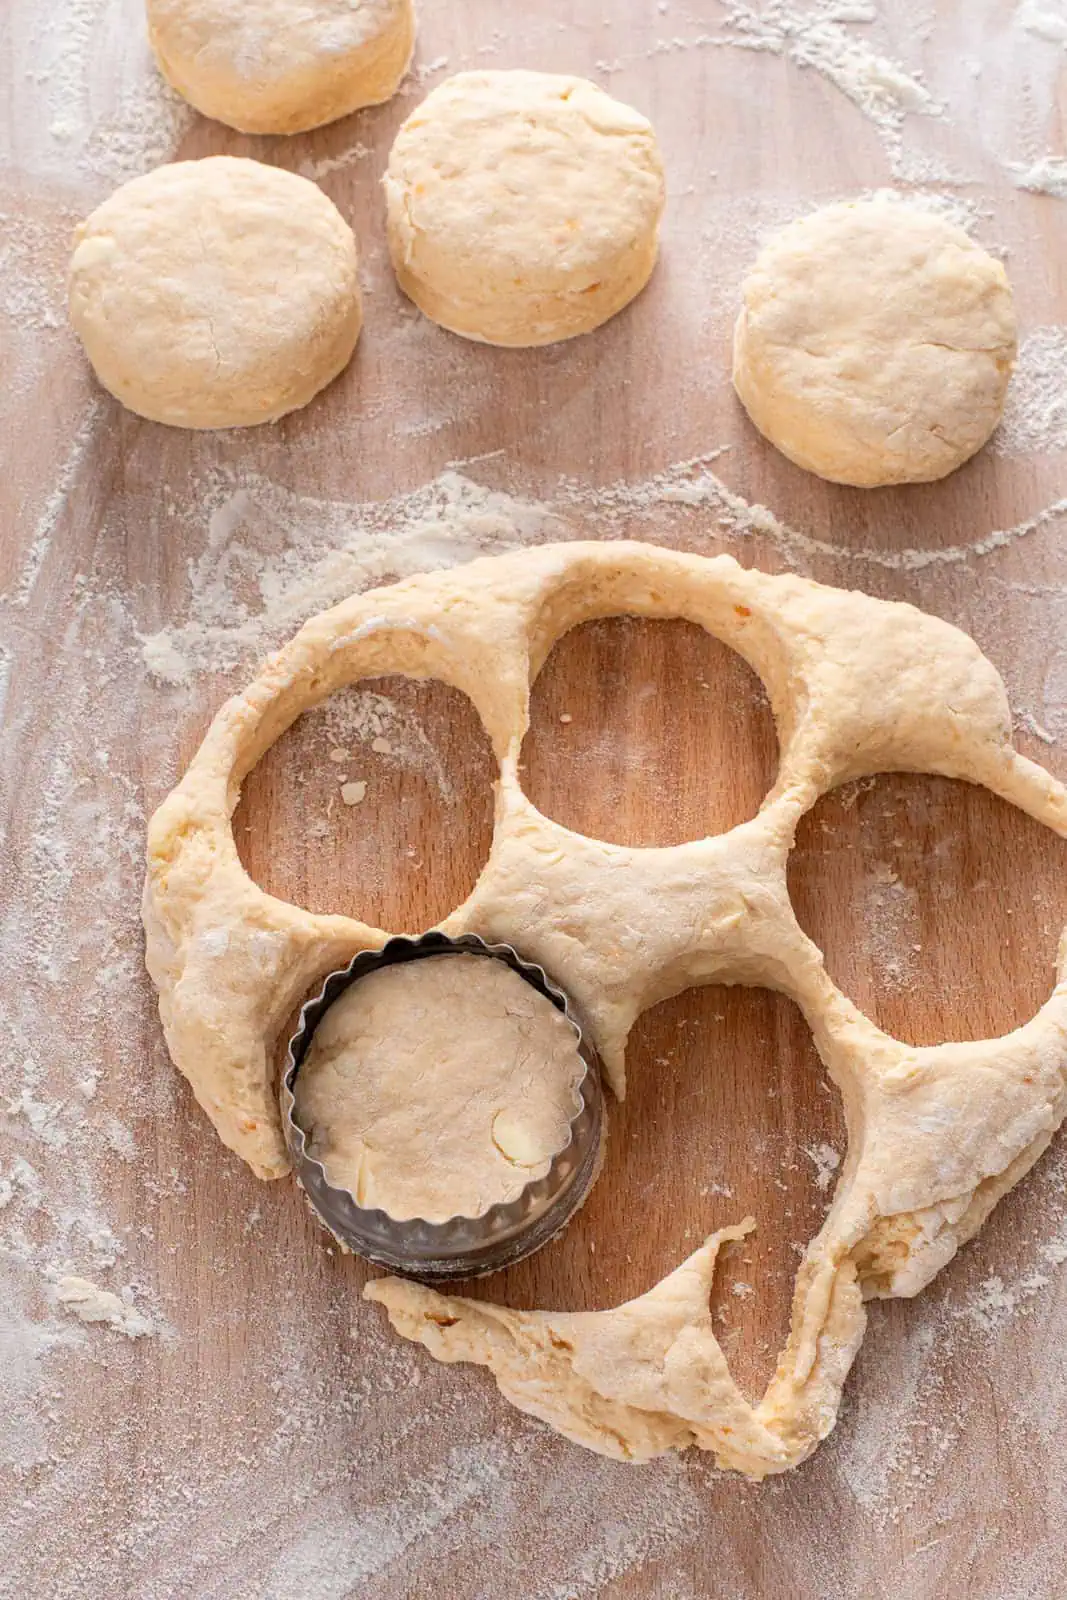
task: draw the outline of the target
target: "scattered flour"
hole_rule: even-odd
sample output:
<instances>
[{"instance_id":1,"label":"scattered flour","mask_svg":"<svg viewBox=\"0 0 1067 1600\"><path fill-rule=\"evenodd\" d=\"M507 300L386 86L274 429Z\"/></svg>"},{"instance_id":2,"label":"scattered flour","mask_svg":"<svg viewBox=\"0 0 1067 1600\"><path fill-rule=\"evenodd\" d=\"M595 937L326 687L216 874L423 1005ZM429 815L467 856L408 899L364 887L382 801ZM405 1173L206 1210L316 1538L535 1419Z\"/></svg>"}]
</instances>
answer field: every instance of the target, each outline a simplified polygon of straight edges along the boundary
<instances>
[{"instance_id":1,"label":"scattered flour","mask_svg":"<svg viewBox=\"0 0 1067 1600\"><path fill-rule=\"evenodd\" d=\"M195 113L155 72L127 92L114 115L94 126L85 143L80 162L82 169L101 185L113 188L174 158L181 141L194 125Z\"/></svg>"},{"instance_id":2,"label":"scattered flour","mask_svg":"<svg viewBox=\"0 0 1067 1600\"><path fill-rule=\"evenodd\" d=\"M1025 1275L1008 1287L1000 1275L992 1274L985 1279L955 1314L958 1318L968 1320L984 1332L995 1332L1012 1319L1039 1291L1048 1287L1050 1281L1044 1273L1034 1272Z\"/></svg>"},{"instance_id":3,"label":"scattered flour","mask_svg":"<svg viewBox=\"0 0 1067 1600\"><path fill-rule=\"evenodd\" d=\"M532 1570L523 1600L593 1600L627 1575L643 1568L692 1538L704 1522L706 1503L699 1484L677 1459L657 1463L656 1481L645 1488L612 1474L609 1464L602 1462L588 1470L588 1512L584 1529L562 1561L554 1564L557 1572ZM717 1600L741 1600L743 1591L735 1586L727 1572L717 1590ZM585 1501L586 1490L584 1482L578 1507ZM562 1506L552 1507L559 1518ZM640 1504L640 1515L633 1514Z\"/></svg>"},{"instance_id":4,"label":"scattered flour","mask_svg":"<svg viewBox=\"0 0 1067 1600\"><path fill-rule=\"evenodd\" d=\"M1029 709L1025 709L1017 712L1017 722L1026 730L1043 743L1050 746L1057 744L1057 735L1044 726Z\"/></svg>"},{"instance_id":5,"label":"scattered flour","mask_svg":"<svg viewBox=\"0 0 1067 1600\"><path fill-rule=\"evenodd\" d=\"M94 397L90 402L73 436L65 459L59 470L54 486L36 520L34 533L13 598L15 605L25 606L28 602L44 564L70 495L76 484L105 408L102 400Z\"/></svg>"},{"instance_id":6,"label":"scattered flour","mask_svg":"<svg viewBox=\"0 0 1067 1600\"><path fill-rule=\"evenodd\" d=\"M721 450L674 465L643 481L593 487L564 480L552 502L532 501L481 485L453 469L423 488L384 503L347 504L295 493L265 479L243 474L239 486L219 476L202 502L208 530L204 553L190 566L188 618L141 638L144 663L156 680L176 686L189 685L197 675L247 663L279 644L313 613L375 583L550 539L619 536L637 523L661 521L665 508L712 518L732 535L766 539L802 571L813 558L830 558L894 572L919 572L929 567L961 565L996 553L1057 524L1067 512L1067 496L1013 527L995 531L964 545L878 549L818 538L784 523L765 507L746 502L710 469Z\"/></svg>"},{"instance_id":7,"label":"scattered flour","mask_svg":"<svg viewBox=\"0 0 1067 1600\"><path fill-rule=\"evenodd\" d=\"M423 488L388 502L351 505L292 493L262 479L243 477L239 488L220 481L209 494L207 549L190 571L190 617L185 624L166 628L143 639L144 663L157 679L173 684L189 683L195 673L233 666L281 640L314 613L388 577L400 577L551 537L561 526L548 507L487 489L451 469ZM282 547L267 554L254 541L265 534Z\"/></svg>"},{"instance_id":8,"label":"scattered flour","mask_svg":"<svg viewBox=\"0 0 1067 1600\"><path fill-rule=\"evenodd\" d=\"M412 1482L399 1499L348 1524L339 1535L331 1516L310 1519L306 1531L283 1552L269 1573L262 1600L290 1600L298 1593L302 1600L345 1600L358 1585L392 1568L408 1551L432 1537L442 1526L478 1505L487 1506L500 1489L502 1475L509 1462L507 1451L489 1440L470 1449L453 1449L427 1480Z\"/></svg>"},{"instance_id":9,"label":"scattered flour","mask_svg":"<svg viewBox=\"0 0 1067 1600\"><path fill-rule=\"evenodd\" d=\"M1016 368L1009 386L1005 416L993 440L993 447L999 454L1014 455L1058 453L1067 450L1067 327L1050 326L1037 328L1026 334L1020 348Z\"/></svg>"},{"instance_id":10,"label":"scattered flour","mask_svg":"<svg viewBox=\"0 0 1067 1600\"><path fill-rule=\"evenodd\" d=\"M27 167L69 178L73 171L81 174L98 194L171 158L185 132L193 125L195 114L166 84L154 68L144 28L143 7L139 0L51 0L50 5L34 8L35 24L23 47L44 107L25 135L34 141L23 157ZM99 96L100 60L118 43L120 51L112 66L110 105Z\"/></svg>"},{"instance_id":11,"label":"scattered flour","mask_svg":"<svg viewBox=\"0 0 1067 1600\"><path fill-rule=\"evenodd\" d=\"M369 146L358 140L335 155L318 159L307 158L294 169L302 176L316 182L336 172L346 170L356 163L364 160L373 153Z\"/></svg>"},{"instance_id":12,"label":"scattered flour","mask_svg":"<svg viewBox=\"0 0 1067 1600\"><path fill-rule=\"evenodd\" d=\"M91 1281L78 1276L65 1274L55 1278L52 1292L57 1305L85 1323L102 1324L132 1340L153 1335L157 1332L155 1321L134 1306L132 1290L126 1289L119 1295L101 1288Z\"/></svg>"},{"instance_id":13,"label":"scattered flour","mask_svg":"<svg viewBox=\"0 0 1067 1600\"><path fill-rule=\"evenodd\" d=\"M27 1303L25 1280L6 1267L0 1268L0 1392L0 1472L6 1463L17 1461L28 1473L48 1460L49 1420L38 1401L52 1361L61 1355L77 1354L82 1336L34 1313ZM5 1519L13 1508L5 1498Z\"/></svg>"},{"instance_id":14,"label":"scattered flour","mask_svg":"<svg viewBox=\"0 0 1067 1600\"><path fill-rule=\"evenodd\" d=\"M768 0L761 7L741 0L724 0L726 19L724 42L748 49L784 55L801 67L816 70L846 96L876 126L897 177L922 180L933 172L905 153L902 132L907 115L941 118L945 110L923 82L921 75L878 53L864 39L848 31L853 26L869 26L879 19L874 3L843 3L839 0L819 0L804 7L787 0Z\"/></svg>"},{"instance_id":15,"label":"scattered flour","mask_svg":"<svg viewBox=\"0 0 1067 1600\"><path fill-rule=\"evenodd\" d=\"M1013 174L1013 180L1019 188L1033 192L1046 194L1067 200L1067 159L1057 156L1047 155L1029 164L1010 163L1008 170Z\"/></svg>"},{"instance_id":16,"label":"scattered flour","mask_svg":"<svg viewBox=\"0 0 1067 1600\"><path fill-rule=\"evenodd\" d=\"M353 759L353 745L368 747L372 755L387 758L387 763L421 775L429 781L446 804L455 804L456 791L447 767L418 717L396 699L358 685L352 685L337 692L306 714L309 719L321 721L327 739L334 745L328 752L328 759L339 765Z\"/></svg>"},{"instance_id":17,"label":"scattered flour","mask_svg":"<svg viewBox=\"0 0 1067 1600\"><path fill-rule=\"evenodd\" d=\"M892 1377L879 1365L868 1363L866 1386L849 1396L845 1416L838 1426L833 1470L846 1492L869 1515L884 1521L896 1521L916 1489L908 1482L919 1461L937 1463L944 1454L933 1432L934 1418L944 1416L944 1394L935 1354L939 1330L931 1320L904 1330L892 1353ZM881 1329L868 1329L867 1344L878 1340ZM899 1486L902 1479L907 1486L902 1495Z\"/></svg>"},{"instance_id":18,"label":"scattered flour","mask_svg":"<svg viewBox=\"0 0 1067 1600\"><path fill-rule=\"evenodd\" d=\"M1040 1255L1052 1267L1064 1265L1067 1261L1067 1228L1066 1226L1059 1236L1048 1241L1041 1246Z\"/></svg>"},{"instance_id":19,"label":"scattered flour","mask_svg":"<svg viewBox=\"0 0 1067 1600\"><path fill-rule=\"evenodd\" d=\"M2 722L6 705L11 678L12 660L12 652L7 646L0 646L0 722ZM4 830L0 827L0 843L2 843Z\"/></svg>"},{"instance_id":20,"label":"scattered flour","mask_svg":"<svg viewBox=\"0 0 1067 1600\"><path fill-rule=\"evenodd\" d=\"M805 1146L803 1153L808 1156L815 1168L815 1183L820 1192L825 1193L833 1182L841 1163L841 1155L828 1144L824 1142L817 1145Z\"/></svg>"},{"instance_id":21,"label":"scattered flour","mask_svg":"<svg viewBox=\"0 0 1067 1600\"><path fill-rule=\"evenodd\" d=\"M449 64L449 59L447 55L442 54L426 62L415 61L410 69L409 76L411 82L421 88L433 77L446 70Z\"/></svg>"},{"instance_id":22,"label":"scattered flour","mask_svg":"<svg viewBox=\"0 0 1067 1600\"><path fill-rule=\"evenodd\" d=\"M1063 0L1021 0L1016 11L1016 21L1030 34L1052 43L1057 43L1067 49L1067 13L1064 9Z\"/></svg>"},{"instance_id":23,"label":"scattered flour","mask_svg":"<svg viewBox=\"0 0 1067 1600\"><path fill-rule=\"evenodd\" d=\"M72 212L64 212L47 224L36 218L27 218L9 210L0 210L0 312L18 334L35 336L27 344L38 350L51 348L42 337L66 327L65 286L66 265L70 239L76 219Z\"/></svg>"},{"instance_id":24,"label":"scattered flour","mask_svg":"<svg viewBox=\"0 0 1067 1600\"><path fill-rule=\"evenodd\" d=\"M935 190L909 190L903 191L890 188L868 191L862 198L892 199L920 209L936 213L966 232L972 233L993 214L977 200L957 194L939 192ZM993 246L987 246L994 255L1001 255L1005 253Z\"/></svg>"},{"instance_id":25,"label":"scattered flour","mask_svg":"<svg viewBox=\"0 0 1067 1600\"><path fill-rule=\"evenodd\" d=\"M617 484L594 490L573 484L566 486L559 504L600 510L609 526L613 518L658 517L669 504L712 512L720 526L738 536L766 538L790 564L803 571L823 557L895 572L918 572L930 567L962 565L995 554L1058 523L1067 513L1067 495L1010 528L995 530L967 544L880 549L815 537L783 522L764 506L746 501L710 470L710 463L724 452L714 452L674 465L638 484Z\"/></svg>"}]
</instances>

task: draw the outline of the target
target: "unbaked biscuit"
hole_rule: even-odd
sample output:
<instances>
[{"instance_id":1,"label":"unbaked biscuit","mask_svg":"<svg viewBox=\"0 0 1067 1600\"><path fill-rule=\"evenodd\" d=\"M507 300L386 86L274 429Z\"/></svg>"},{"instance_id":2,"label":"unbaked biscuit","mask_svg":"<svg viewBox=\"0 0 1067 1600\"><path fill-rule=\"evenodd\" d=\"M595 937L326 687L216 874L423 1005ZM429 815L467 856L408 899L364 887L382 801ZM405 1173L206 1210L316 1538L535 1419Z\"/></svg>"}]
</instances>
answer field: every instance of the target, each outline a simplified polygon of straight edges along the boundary
<instances>
[{"instance_id":1,"label":"unbaked biscuit","mask_svg":"<svg viewBox=\"0 0 1067 1600\"><path fill-rule=\"evenodd\" d=\"M860 486L932 481L949 474L982 447L1000 420L1016 350L1016 322L1012 294L1004 267L943 215L886 196L830 206L792 223L765 246L743 285L743 306L735 328L733 382L755 426L794 463L831 481Z\"/></svg>"},{"instance_id":2,"label":"unbaked biscuit","mask_svg":"<svg viewBox=\"0 0 1067 1600\"><path fill-rule=\"evenodd\" d=\"M519 70L463 73L439 85L402 126L391 152L385 181L390 251L401 288L428 317L464 337L502 346L535 346L566 339L596 328L633 299L647 283L657 258L659 222L664 202L664 172L654 132L646 118L584 79Z\"/></svg>"},{"instance_id":3,"label":"unbaked biscuit","mask_svg":"<svg viewBox=\"0 0 1067 1600\"><path fill-rule=\"evenodd\" d=\"M242 132L292 134L325 124L363 107L380 103L392 97L410 61L416 30L411 0L216 0L147 0L148 33L161 71L174 88L199 111Z\"/></svg>"},{"instance_id":4,"label":"unbaked biscuit","mask_svg":"<svg viewBox=\"0 0 1067 1600\"><path fill-rule=\"evenodd\" d=\"M355 236L334 205L314 184L293 174L249 160L219 157L164 166L121 187L78 228L69 281L70 317L101 383L131 410L151 420L192 428L225 428L268 422L304 405L346 366L358 338L362 320Z\"/></svg>"}]
</instances>

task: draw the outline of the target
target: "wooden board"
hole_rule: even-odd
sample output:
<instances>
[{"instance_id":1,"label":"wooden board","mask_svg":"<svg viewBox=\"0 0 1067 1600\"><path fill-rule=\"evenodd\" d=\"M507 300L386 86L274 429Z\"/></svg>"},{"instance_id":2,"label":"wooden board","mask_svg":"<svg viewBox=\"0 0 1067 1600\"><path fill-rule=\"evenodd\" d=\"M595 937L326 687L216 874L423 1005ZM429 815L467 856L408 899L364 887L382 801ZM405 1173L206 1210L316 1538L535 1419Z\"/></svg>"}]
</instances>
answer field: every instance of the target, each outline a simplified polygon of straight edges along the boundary
<instances>
[{"instance_id":1,"label":"wooden board","mask_svg":"<svg viewBox=\"0 0 1067 1600\"><path fill-rule=\"evenodd\" d=\"M865 114L828 72L801 65L804 6L765 6L761 51L742 50L744 8L538 0L516 13L424 0L418 72L395 104L295 141L245 139L176 110L153 91L134 0L69 0L46 22L30 0L12 0L0 23L8 150L0 170L3 453L0 654L7 689L0 768L4 1081L0 1184L5 1512L0 1595L269 1600L587 1600L1046 1596L1060 1592L1067 1381L1059 1335L1067 1292L1066 1161L1059 1143L918 1302L875 1305L838 1430L804 1469L758 1488L719 1474L695 1454L633 1469L589 1456L507 1407L484 1372L440 1366L392 1337L359 1295L367 1270L328 1247L290 1182L261 1186L218 1143L166 1059L140 957L137 906L144 818L175 780L220 700L325 594L526 539L632 535L912 601L969 629L1006 676L1024 750L1067 777L1067 572L1063 426L1055 423L1059 322L1067 322L1067 204L1016 188L1011 170L1061 146L1065 52L1000 3L877 6L878 19L837 24L857 44L922 72L944 115ZM805 476L754 435L731 395L726 364L737 285L762 229L822 200L876 187L919 160L950 173L926 186L977 210L979 237L1007 254L1028 346L1006 441L939 486L862 494ZM315 175L358 228L368 321L354 365L313 407L269 430L196 436L143 424L96 392L62 319L61 281L70 224L123 177L170 154L244 153ZM661 1005L638 1022L602 1179L566 1236L478 1292L511 1305L593 1308L642 1292L714 1228L752 1213L760 1230L726 1257L712 1304L739 1381L757 1395L783 1339L797 1254L828 1206L844 1125L799 1012L769 992L707 988ZM495 352L458 341L414 316L391 283L377 186L393 131L427 86L461 67L519 64L586 72L655 117L671 179L662 262L646 295L595 337L541 352ZM1003 1034L1047 996L1067 907L1067 845L986 793L941 780L891 775L827 796L800 825L789 878L797 912L839 984L885 1028L915 1043ZM244 862L265 888L319 910L354 911L395 929L426 927L469 892L490 844L492 759L472 707L439 684L365 683L291 729L250 777L234 824ZM691 625L608 619L560 640L536 685L524 777L534 803L565 824L602 838L657 845L725 829L756 810L775 773L775 734L761 686L738 657ZM137 1341L71 1320L50 1299L58 1272L130 1292L159 1330ZM369 785L361 806L340 802L341 772ZM708 475L779 521L739 509Z\"/></svg>"}]
</instances>

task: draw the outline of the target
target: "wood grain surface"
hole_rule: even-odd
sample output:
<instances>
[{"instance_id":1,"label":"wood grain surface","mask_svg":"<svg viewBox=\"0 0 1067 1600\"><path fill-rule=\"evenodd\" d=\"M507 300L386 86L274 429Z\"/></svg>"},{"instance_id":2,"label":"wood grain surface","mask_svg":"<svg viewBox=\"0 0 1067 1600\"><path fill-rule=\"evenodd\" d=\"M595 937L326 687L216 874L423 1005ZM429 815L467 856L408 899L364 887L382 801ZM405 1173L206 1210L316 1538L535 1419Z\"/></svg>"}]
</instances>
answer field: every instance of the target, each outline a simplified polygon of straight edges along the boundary
<instances>
[{"instance_id":1,"label":"wood grain surface","mask_svg":"<svg viewBox=\"0 0 1067 1600\"><path fill-rule=\"evenodd\" d=\"M66 67L33 0L10 0L0 20L7 141L0 182L8 233L3 335L0 665L7 669L2 756L4 1027L2 1180L22 1154L47 1187L32 1216L0 1207L12 1321L10 1417L0 1595L263 1600L746 1600L1046 1597L1060 1594L1067 1382L1060 1335L1067 1296L1064 1152L1058 1143L918 1302L875 1304L838 1430L805 1467L759 1488L718 1473L694 1453L634 1469L591 1457L506 1406L483 1371L439 1366L391 1337L358 1294L369 1270L331 1248L290 1181L262 1186L220 1146L167 1060L140 955L137 907L144 819L176 779L220 701L303 616L299 573L332 553L359 584L534 537L639 537L910 601L967 628L1006 676L1024 751L1067 778L1067 455L1047 441L989 450L943 484L863 493L805 476L752 432L727 382L736 287L762 230L816 203L894 182L904 154L948 175L925 186L975 210L979 238L1007 254L1024 334L1067 322L1067 203L1018 189L1008 167L1062 146L1067 54L998 1L842 8L846 36L922 75L945 113L879 122L791 49L740 50L737 5L537 0L520 9L423 0L416 74L395 103L296 140L250 139L169 110L179 142L157 149L137 98L152 81L133 0L65 1ZM629 1046L627 1102L612 1107L607 1165L588 1203L562 1239L477 1291L509 1305L593 1309L642 1292L715 1228L752 1213L759 1231L725 1254L712 1302L723 1345L746 1392L758 1395L787 1331L792 1271L829 1203L844 1121L798 1010L769 992L714 987L682 995L641 1017ZM270 429L199 436L142 423L97 391L62 320L62 275L70 225L140 163L238 153L314 174L358 230L368 299L366 329L352 367L315 405ZM671 182L662 259L648 292L595 337L533 352L494 351L455 340L407 308L387 269L378 185L393 132L429 85L461 67L522 65L584 72L655 118ZM789 874L796 912L843 989L887 1031L918 1043L999 1035L1027 1019L1049 993L1067 908L1067 844L987 793L943 780L889 774L825 797L800 824ZM234 823L241 856L257 883L285 898L406 930L426 928L469 893L491 841L493 761L473 707L442 684L380 680L297 722L250 775ZM537 682L523 763L528 794L547 815L597 838L658 845L724 830L753 813L773 781L777 742L762 686L738 656L690 624L617 619L586 625L558 642ZM79 1272L152 1308L162 1333L136 1342L64 1319L48 1295L54 1271ZM716 493L672 494L685 462L719 451L709 470L779 521L749 519ZM443 471L499 494L464 522L416 498ZM167 627L195 660L181 684L152 676L142 643ZM336 746L353 749L343 774L368 783L361 805L341 802ZM369 695L387 706L387 752L370 748ZM262 623L282 579L295 595L281 632ZM100 1212L119 1244L111 1262L86 1222ZM83 118L71 135L47 131L68 99ZM815 16L815 4L752 7L766 16ZM516 503L554 507L529 535Z\"/></svg>"}]
</instances>

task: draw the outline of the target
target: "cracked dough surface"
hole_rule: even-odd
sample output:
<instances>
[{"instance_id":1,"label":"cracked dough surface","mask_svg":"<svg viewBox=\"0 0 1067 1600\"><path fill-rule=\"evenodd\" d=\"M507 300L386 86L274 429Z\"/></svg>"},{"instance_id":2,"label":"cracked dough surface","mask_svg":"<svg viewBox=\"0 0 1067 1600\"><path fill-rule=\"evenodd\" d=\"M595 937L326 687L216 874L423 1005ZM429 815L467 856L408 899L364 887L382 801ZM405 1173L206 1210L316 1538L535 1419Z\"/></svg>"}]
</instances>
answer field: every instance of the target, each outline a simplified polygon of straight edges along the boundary
<instances>
[{"instance_id":1,"label":"cracked dough surface","mask_svg":"<svg viewBox=\"0 0 1067 1600\"><path fill-rule=\"evenodd\" d=\"M1016 351L1016 321L1012 294L1003 266L945 217L889 197L828 206L791 224L766 244L742 286L743 303L734 335L734 386L752 421L792 462L831 481L860 486L932 481L949 474L982 447L999 423Z\"/></svg>"},{"instance_id":2,"label":"cracked dough surface","mask_svg":"<svg viewBox=\"0 0 1067 1600\"><path fill-rule=\"evenodd\" d=\"M390 251L400 287L429 318L466 337L504 346L534 346L565 339L595 329L633 299L647 283L655 264L664 194L663 170L654 131L646 118L585 79L516 70L463 73L441 83L403 124L393 145L384 182Z\"/></svg>"},{"instance_id":3,"label":"cracked dough surface","mask_svg":"<svg viewBox=\"0 0 1067 1600\"><path fill-rule=\"evenodd\" d=\"M1002 679L968 636L914 607L648 544L582 541L518 551L356 595L310 621L216 717L187 772L150 821L144 908L146 954L170 1051L223 1140L265 1178L288 1171L272 1063L277 1036L294 1006L360 949L382 947L390 933L347 917L317 915L266 895L245 873L230 828L243 777L297 716L344 684L391 673L438 678L467 694L482 718L499 766L491 853L472 893L440 926L511 945L564 983L616 1094L624 1093L626 1036L644 1009L695 984L760 984L785 994L801 1009L845 1110L849 1143L830 1209L797 1272L790 1335L766 1394L752 1406L735 1385L709 1319L708 1292L719 1244L752 1224L721 1230L646 1295L615 1309L577 1314L516 1311L385 1278L367 1286L402 1335L422 1342L437 1359L485 1364L509 1399L590 1448L629 1461L690 1444L713 1451L719 1463L758 1478L800 1463L832 1429L847 1372L864 1333L866 1298L917 1294L977 1229L997 1201L1038 1159L1067 1110L1067 932L1059 943L1055 989L1033 1018L1003 1038L918 1047L884 1034L836 986L793 913L786 877L797 822L832 787L885 770L928 772L981 784L1067 837L1067 788L1011 746L1011 715ZM664 848L633 848L579 836L538 812L523 792L520 765L532 684L557 639L580 622L617 614L690 619L738 651L764 681L781 746L778 778L756 816L722 835Z\"/></svg>"},{"instance_id":4,"label":"cracked dough surface","mask_svg":"<svg viewBox=\"0 0 1067 1600\"><path fill-rule=\"evenodd\" d=\"M291 134L314 128L392 97L409 63L416 34L412 0L220 0L146 0L149 36L160 70L172 86L200 112L242 132Z\"/></svg>"},{"instance_id":5,"label":"cracked dough surface","mask_svg":"<svg viewBox=\"0 0 1067 1600\"><path fill-rule=\"evenodd\" d=\"M214 157L165 165L120 187L78 227L69 276L70 319L102 384L131 410L154 421L190 428L227 428L268 422L304 405L345 368L363 324L355 240L351 229L326 195L306 178L242 158Z\"/></svg>"},{"instance_id":6,"label":"cracked dough surface","mask_svg":"<svg viewBox=\"0 0 1067 1600\"><path fill-rule=\"evenodd\" d=\"M362 1206L380 1208L399 1221L415 1217L441 1223L455 1216L481 1217L491 1206L516 1199L528 1184L548 1172L552 1157L567 1144L570 1123L581 1107L576 1087L586 1073L573 1026L549 1000L501 961L470 954L431 957L378 970L356 981L335 1001L317 1027L295 1085L296 1116L309 1138L308 1153L323 1164L331 1183L350 1190Z\"/></svg>"}]
</instances>

